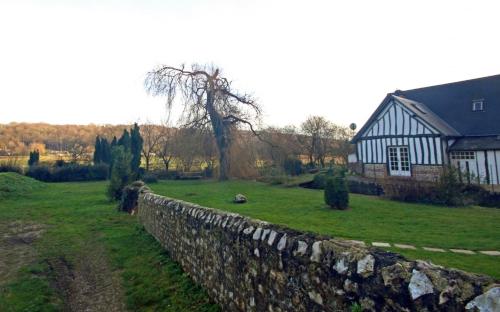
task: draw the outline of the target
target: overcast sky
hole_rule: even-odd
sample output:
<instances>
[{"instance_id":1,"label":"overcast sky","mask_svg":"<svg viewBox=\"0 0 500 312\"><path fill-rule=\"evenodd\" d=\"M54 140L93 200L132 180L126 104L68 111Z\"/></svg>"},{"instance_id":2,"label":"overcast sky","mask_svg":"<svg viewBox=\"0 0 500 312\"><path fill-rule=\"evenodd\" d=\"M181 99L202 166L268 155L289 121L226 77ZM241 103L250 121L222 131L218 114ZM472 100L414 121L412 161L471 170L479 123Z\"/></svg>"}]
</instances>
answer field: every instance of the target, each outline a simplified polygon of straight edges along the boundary
<instances>
[{"instance_id":1,"label":"overcast sky","mask_svg":"<svg viewBox=\"0 0 500 312\"><path fill-rule=\"evenodd\" d=\"M500 74L500 6L498 1L315 1L193 1L136 1L110 0L80 1L46 0L42 1L0 0L0 123L19 122L79 123L127 123L147 120L158 121L165 116L164 99L147 96L143 84L145 73L160 64L209 63L219 66L238 89L255 95L264 109L264 124L271 125L299 124L309 115L321 115L339 124L347 125L354 122L361 126L385 96L396 89L409 89L491 75Z\"/></svg>"}]
</instances>

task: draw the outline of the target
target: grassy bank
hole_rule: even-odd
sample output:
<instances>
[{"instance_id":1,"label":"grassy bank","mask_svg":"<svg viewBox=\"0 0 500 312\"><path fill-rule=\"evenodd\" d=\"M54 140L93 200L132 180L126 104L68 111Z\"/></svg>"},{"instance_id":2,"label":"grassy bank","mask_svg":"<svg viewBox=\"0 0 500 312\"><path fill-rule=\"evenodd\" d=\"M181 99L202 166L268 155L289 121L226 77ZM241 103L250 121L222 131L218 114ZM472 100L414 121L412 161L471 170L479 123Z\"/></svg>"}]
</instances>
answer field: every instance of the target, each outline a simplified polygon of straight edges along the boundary
<instances>
[{"instance_id":1,"label":"grassy bank","mask_svg":"<svg viewBox=\"0 0 500 312\"><path fill-rule=\"evenodd\" d=\"M394 243L412 244L418 247L463 248L474 250L500 250L500 209L475 207L455 208L427 205L402 203L369 196L351 194L350 209L346 211L337 211L329 209L324 204L322 191L297 188L288 188L247 181L232 181L220 183L209 181L165 181L152 185L153 190L158 193L208 206L239 213L255 218L288 226L292 228L351 239L362 240L367 242L380 241ZM430 260L437 264L454 267L477 273L482 273L500 277L500 262L498 257L479 255L463 255L448 253L444 254L427 252L422 250L408 251L399 249L396 251L414 259L418 258ZM248 203L241 205L232 203L232 199L236 193L243 193L249 198Z\"/></svg>"},{"instance_id":2,"label":"grassy bank","mask_svg":"<svg viewBox=\"0 0 500 312\"><path fill-rule=\"evenodd\" d=\"M177 264L171 261L160 245L137 225L136 218L117 212L114 205L109 203L104 195L105 182L87 183L70 183L48 184L41 189L34 189L27 193L19 193L0 200L0 230L10 235L25 229L42 228L42 234L32 242L15 245L15 241L0 240L0 250L13 250L9 253L1 253L5 259L0 260L13 262L10 268L19 267L14 274L1 273L7 269L0 266L0 307L6 311L56 311L71 308L87 298L78 298L79 288L95 288L107 295L95 294L90 304L105 306L114 305L108 309L115 312L122 305L133 311L219 311L218 306L211 304L203 289L194 285ZM74 290L75 294L68 294L67 289ZM74 276L73 280L66 278L68 274ZM99 281L104 275L106 281ZM72 285L79 280L80 284Z\"/></svg>"}]
</instances>

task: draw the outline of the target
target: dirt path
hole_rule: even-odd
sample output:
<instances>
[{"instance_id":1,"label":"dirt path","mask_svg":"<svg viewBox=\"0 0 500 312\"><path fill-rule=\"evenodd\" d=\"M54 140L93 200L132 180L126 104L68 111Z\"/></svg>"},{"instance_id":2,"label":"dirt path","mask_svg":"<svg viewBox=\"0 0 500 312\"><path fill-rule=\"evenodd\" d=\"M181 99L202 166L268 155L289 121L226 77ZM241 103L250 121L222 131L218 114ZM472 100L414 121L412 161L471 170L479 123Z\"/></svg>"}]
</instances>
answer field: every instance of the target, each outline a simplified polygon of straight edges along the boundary
<instances>
[{"instance_id":1,"label":"dirt path","mask_svg":"<svg viewBox=\"0 0 500 312\"><path fill-rule=\"evenodd\" d=\"M120 277L112 272L108 263L105 249L97 243L89 243L77 258L76 263L70 263L63 257L50 260L49 264L56 278L55 286L62 295L65 305L65 310L77 312L84 311L105 311L109 312L120 311L125 311L124 298L123 292L120 283Z\"/></svg>"},{"instance_id":2,"label":"dirt path","mask_svg":"<svg viewBox=\"0 0 500 312\"><path fill-rule=\"evenodd\" d=\"M123 292L120 282L120 276L110 268L104 247L96 242L89 242L76 256L70 257L74 260L69 261L63 256L53 259L46 259L52 272L53 282L51 286L60 294L64 302L64 311L83 312L104 311L108 312L121 311L126 311ZM46 229L45 226L36 223L15 221L10 223L0 223L0 287L14 281L20 269L36 261L40 261L33 243L42 236Z\"/></svg>"},{"instance_id":3,"label":"dirt path","mask_svg":"<svg viewBox=\"0 0 500 312\"><path fill-rule=\"evenodd\" d=\"M39 239L45 230L43 225L28 222L14 221L16 222L4 223L6 222L0 223L0 286L4 285L13 280L20 269L25 266L33 262L36 258L36 251L32 244L38 239Z\"/></svg>"}]
</instances>

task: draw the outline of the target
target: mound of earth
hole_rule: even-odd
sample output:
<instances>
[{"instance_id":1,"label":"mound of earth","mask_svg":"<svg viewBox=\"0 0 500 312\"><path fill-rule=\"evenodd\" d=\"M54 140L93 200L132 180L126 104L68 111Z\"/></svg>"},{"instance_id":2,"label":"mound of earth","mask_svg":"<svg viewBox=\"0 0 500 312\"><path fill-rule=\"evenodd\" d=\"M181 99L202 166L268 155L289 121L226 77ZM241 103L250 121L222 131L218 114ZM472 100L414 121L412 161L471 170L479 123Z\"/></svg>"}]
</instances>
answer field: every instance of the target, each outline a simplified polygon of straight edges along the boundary
<instances>
[{"instance_id":1,"label":"mound of earth","mask_svg":"<svg viewBox=\"0 0 500 312\"><path fill-rule=\"evenodd\" d=\"M4 173L0 173L0 198L15 195L21 195L26 194L36 189L44 187L44 183L36 180L29 177L24 176L17 173L9 172Z\"/></svg>"}]
</instances>

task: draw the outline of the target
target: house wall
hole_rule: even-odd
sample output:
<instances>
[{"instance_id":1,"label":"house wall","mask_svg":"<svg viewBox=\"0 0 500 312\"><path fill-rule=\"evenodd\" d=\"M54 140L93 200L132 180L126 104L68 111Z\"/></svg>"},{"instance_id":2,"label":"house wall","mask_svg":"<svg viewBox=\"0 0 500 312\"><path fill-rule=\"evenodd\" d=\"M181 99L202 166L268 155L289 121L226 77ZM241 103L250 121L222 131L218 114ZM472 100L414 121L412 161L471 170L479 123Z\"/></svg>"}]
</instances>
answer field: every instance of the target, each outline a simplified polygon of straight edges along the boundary
<instances>
[{"instance_id":1,"label":"house wall","mask_svg":"<svg viewBox=\"0 0 500 312\"><path fill-rule=\"evenodd\" d=\"M317 312L322 311L351 311L354 304L360 304L364 311L463 311L485 297L483 293L490 290L498 282L489 277L472 274L456 270L450 270L421 261L409 261L396 254L373 248L365 248L358 242L336 239L325 236L301 232L234 214L208 208L186 202L147 193L139 196L138 216L147 231L153 235L193 280L204 287L211 298L221 305L222 311L268 311L272 312L297 311Z\"/></svg>"},{"instance_id":2,"label":"house wall","mask_svg":"<svg viewBox=\"0 0 500 312\"><path fill-rule=\"evenodd\" d=\"M451 159L451 163L456 167L460 169L462 172L466 172L466 164L468 161L469 171L472 177L470 182L479 184L490 185L500 185L500 150L482 150L480 151L474 151L475 156L474 159L468 160L457 160Z\"/></svg>"},{"instance_id":3,"label":"house wall","mask_svg":"<svg viewBox=\"0 0 500 312\"><path fill-rule=\"evenodd\" d=\"M415 165L411 167L411 177L419 181L436 182L438 181L443 169L443 166L416 165ZM363 164L364 176L371 178L378 179L382 179L389 176L386 164Z\"/></svg>"},{"instance_id":4,"label":"house wall","mask_svg":"<svg viewBox=\"0 0 500 312\"><path fill-rule=\"evenodd\" d=\"M390 146L409 146L410 161L412 165L431 165L440 166L447 162L445 155L446 147L447 142L442 139L439 132L401 105L392 100L388 105L361 137L357 144L357 158L364 164L387 164L387 148Z\"/></svg>"}]
</instances>

